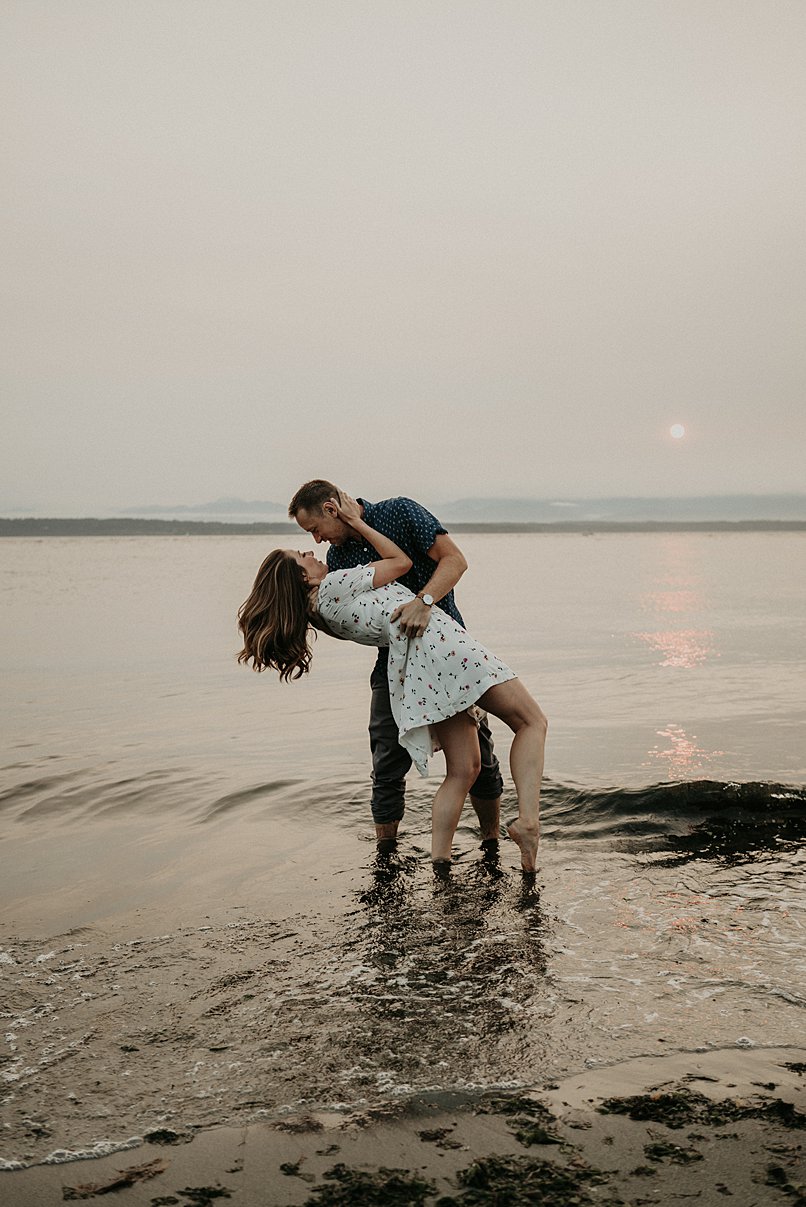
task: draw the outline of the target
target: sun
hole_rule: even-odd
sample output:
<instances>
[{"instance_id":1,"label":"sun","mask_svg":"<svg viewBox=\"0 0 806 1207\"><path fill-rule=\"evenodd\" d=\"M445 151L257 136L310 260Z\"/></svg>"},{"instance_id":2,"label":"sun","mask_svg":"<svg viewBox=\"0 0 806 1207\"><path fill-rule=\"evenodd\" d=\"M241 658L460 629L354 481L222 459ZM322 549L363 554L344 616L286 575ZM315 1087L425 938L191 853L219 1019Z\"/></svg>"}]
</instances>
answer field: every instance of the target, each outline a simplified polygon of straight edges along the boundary
<instances>
[{"instance_id":1,"label":"sun","mask_svg":"<svg viewBox=\"0 0 806 1207\"><path fill-rule=\"evenodd\" d=\"M678 423L674 423L669 430L671 436L676 440L683 439L686 433L685 425Z\"/></svg>"}]
</instances>

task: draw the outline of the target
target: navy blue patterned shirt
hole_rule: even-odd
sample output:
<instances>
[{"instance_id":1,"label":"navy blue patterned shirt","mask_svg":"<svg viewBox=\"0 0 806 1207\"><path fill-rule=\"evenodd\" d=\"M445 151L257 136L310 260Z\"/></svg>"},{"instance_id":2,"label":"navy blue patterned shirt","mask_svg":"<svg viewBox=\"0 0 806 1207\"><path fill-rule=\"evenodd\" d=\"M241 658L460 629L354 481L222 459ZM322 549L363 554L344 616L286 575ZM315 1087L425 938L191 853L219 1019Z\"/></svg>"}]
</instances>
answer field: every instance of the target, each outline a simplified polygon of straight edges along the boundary
<instances>
[{"instance_id":1,"label":"navy blue patterned shirt","mask_svg":"<svg viewBox=\"0 0 806 1207\"><path fill-rule=\"evenodd\" d=\"M416 594L422 590L433 575L436 563L427 553L440 534L446 534L447 530L431 513L414 500L404 497L398 497L372 504L361 498L357 500L364 508L363 519L367 524L392 540L413 560L412 569L397 580ZM327 563L329 570L347 569L381 559L379 555L361 536L340 546L329 545ZM455 602L453 589L444 598L436 602L441 609L464 627L464 622Z\"/></svg>"}]
</instances>

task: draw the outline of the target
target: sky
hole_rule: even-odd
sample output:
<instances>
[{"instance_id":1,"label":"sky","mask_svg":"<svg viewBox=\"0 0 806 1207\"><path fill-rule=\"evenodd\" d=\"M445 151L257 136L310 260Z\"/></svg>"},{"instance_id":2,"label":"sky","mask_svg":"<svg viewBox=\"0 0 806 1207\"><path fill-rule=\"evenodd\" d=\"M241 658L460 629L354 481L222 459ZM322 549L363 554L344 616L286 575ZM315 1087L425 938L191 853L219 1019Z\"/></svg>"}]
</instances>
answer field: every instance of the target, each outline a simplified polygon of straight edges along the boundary
<instances>
[{"instance_id":1,"label":"sky","mask_svg":"<svg viewBox=\"0 0 806 1207\"><path fill-rule=\"evenodd\" d=\"M806 5L800 0L73 0L6 0L0 15L0 92L5 188L2 224L3 418L0 513L95 515L147 504L197 503L223 496L286 501L302 481L321 475L368 499L404 493L428 502L472 496L580 497L806 491Z\"/></svg>"}]
</instances>

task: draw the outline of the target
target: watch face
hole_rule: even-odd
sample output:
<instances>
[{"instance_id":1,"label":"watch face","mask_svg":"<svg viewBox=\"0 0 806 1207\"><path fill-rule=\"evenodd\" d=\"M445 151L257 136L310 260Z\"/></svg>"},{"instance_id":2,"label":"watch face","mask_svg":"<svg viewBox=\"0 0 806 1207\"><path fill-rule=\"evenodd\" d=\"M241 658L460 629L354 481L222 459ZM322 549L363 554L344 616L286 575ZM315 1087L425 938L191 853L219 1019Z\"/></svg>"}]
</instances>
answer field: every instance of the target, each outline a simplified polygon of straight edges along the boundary
<instances>
[{"instance_id":1,"label":"watch face","mask_svg":"<svg viewBox=\"0 0 806 1207\"><path fill-rule=\"evenodd\" d=\"M428 606L432 606L434 602L433 597L427 593L421 596L423 602Z\"/></svg>"}]
</instances>

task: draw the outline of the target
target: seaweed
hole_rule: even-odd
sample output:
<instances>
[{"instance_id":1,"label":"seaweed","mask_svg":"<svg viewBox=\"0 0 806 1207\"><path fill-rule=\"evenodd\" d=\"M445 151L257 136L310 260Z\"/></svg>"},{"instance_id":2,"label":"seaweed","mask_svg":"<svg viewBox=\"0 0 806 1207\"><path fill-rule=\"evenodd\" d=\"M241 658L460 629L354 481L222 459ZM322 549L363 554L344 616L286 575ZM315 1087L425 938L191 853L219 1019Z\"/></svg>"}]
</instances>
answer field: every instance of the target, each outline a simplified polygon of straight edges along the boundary
<instances>
[{"instance_id":1,"label":"seaweed","mask_svg":"<svg viewBox=\"0 0 806 1207\"><path fill-rule=\"evenodd\" d=\"M533 1098L520 1095L496 1095L483 1100L477 1109L481 1113L495 1113L509 1117L509 1125L518 1141L525 1147L536 1145L562 1145L567 1142L555 1130L558 1120L544 1104Z\"/></svg>"},{"instance_id":2,"label":"seaweed","mask_svg":"<svg viewBox=\"0 0 806 1207\"><path fill-rule=\"evenodd\" d=\"M442 1196L437 1200L436 1207L472 1207L476 1205L503 1207L588 1207L594 1202L584 1187L607 1181L607 1174L581 1163L572 1167L561 1167L550 1162L522 1157L491 1156L477 1161L457 1175L462 1188L458 1196ZM620 1207L622 1199L603 1200L598 1197L596 1201L606 1207Z\"/></svg>"},{"instance_id":3,"label":"seaweed","mask_svg":"<svg viewBox=\"0 0 806 1207\"><path fill-rule=\"evenodd\" d=\"M521 1095L508 1094L506 1095L491 1095L481 1099L476 1109L479 1114L493 1113L504 1115L521 1115L533 1118L547 1116L553 1119L554 1117L545 1105L533 1098Z\"/></svg>"},{"instance_id":4,"label":"seaweed","mask_svg":"<svg viewBox=\"0 0 806 1207\"><path fill-rule=\"evenodd\" d=\"M317 1186L303 1207L383 1207L423 1207L426 1199L434 1194L436 1189L433 1183L410 1173L406 1170L379 1168L375 1174L349 1168L343 1164L338 1164L323 1175L331 1184Z\"/></svg>"},{"instance_id":5,"label":"seaweed","mask_svg":"<svg viewBox=\"0 0 806 1207\"><path fill-rule=\"evenodd\" d=\"M797 1110L793 1104L780 1099L776 1099L766 1104L762 1115L757 1116L781 1123L784 1127L795 1129L803 1129L806 1125L806 1114Z\"/></svg>"},{"instance_id":6,"label":"seaweed","mask_svg":"<svg viewBox=\"0 0 806 1207\"><path fill-rule=\"evenodd\" d=\"M213 1187L187 1187L177 1191L177 1194L183 1195L189 1201L181 1207L210 1207L214 1200L221 1198L232 1198L230 1189L218 1185Z\"/></svg>"},{"instance_id":7,"label":"seaweed","mask_svg":"<svg viewBox=\"0 0 806 1207\"><path fill-rule=\"evenodd\" d=\"M166 1168L165 1163L159 1159L150 1162L118 1171L116 1175L102 1182L89 1183L73 1186L63 1185L62 1190L63 1199L69 1201L81 1200L117 1191L131 1186L138 1182L150 1179L164 1172Z\"/></svg>"},{"instance_id":8,"label":"seaweed","mask_svg":"<svg viewBox=\"0 0 806 1207\"><path fill-rule=\"evenodd\" d=\"M666 1159L678 1164L688 1164L705 1159L704 1155L693 1147L687 1148L664 1141L660 1141L644 1146L644 1153L648 1159L658 1163Z\"/></svg>"},{"instance_id":9,"label":"seaweed","mask_svg":"<svg viewBox=\"0 0 806 1207\"><path fill-rule=\"evenodd\" d=\"M691 1124L716 1126L747 1119L759 1119L778 1123L788 1128L805 1128L806 1114L800 1112L791 1104L779 1099L764 1101L757 1099L749 1101L725 1100L715 1101L695 1091L682 1089L606 1099L596 1108L602 1114L623 1114L636 1121L657 1122L675 1129Z\"/></svg>"},{"instance_id":10,"label":"seaweed","mask_svg":"<svg viewBox=\"0 0 806 1207\"><path fill-rule=\"evenodd\" d=\"M286 1176L298 1177L302 1180L310 1182L314 1181L314 1175L302 1172L301 1168L304 1158L304 1156L295 1162L285 1162L280 1164L279 1169Z\"/></svg>"},{"instance_id":11,"label":"seaweed","mask_svg":"<svg viewBox=\"0 0 806 1207\"><path fill-rule=\"evenodd\" d=\"M164 1146L190 1143L194 1138L194 1133L188 1131L180 1132L167 1128L159 1128L144 1133L143 1139L148 1143L155 1145L160 1145Z\"/></svg>"},{"instance_id":12,"label":"seaweed","mask_svg":"<svg viewBox=\"0 0 806 1207\"><path fill-rule=\"evenodd\" d=\"M461 1142L451 1138L452 1127L439 1128L422 1130L417 1133L421 1141L431 1143L435 1143L438 1148L445 1149L460 1149L464 1147Z\"/></svg>"},{"instance_id":13,"label":"seaweed","mask_svg":"<svg viewBox=\"0 0 806 1207\"><path fill-rule=\"evenodd\" d=\"M806 1186L801 1184L795 1185L789 1181L788 1174L783 1167L776 1165L768 1165L766 1175L765 1184L776 1188L794 1200L794 1207L806 1207Z\"/></svg>"},{"instance_id":14,"label":"seaweed","mask_svg":"<svg viewBox=\"0 0 806 1207\"><path fill-rule=\"evenodd\" d=\"M565 1142L563 1138L540 1123L532 1120L516 1119L511 1120L510 1126L514 1131L515 1137L522 1146L529 1147L536 1145L563 1145Z\"/></svg>"}]
</instances>

